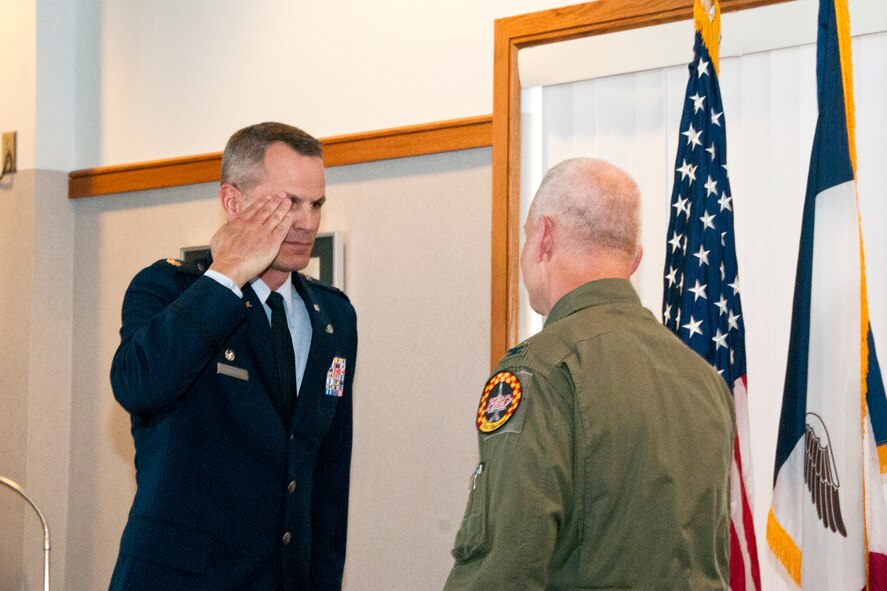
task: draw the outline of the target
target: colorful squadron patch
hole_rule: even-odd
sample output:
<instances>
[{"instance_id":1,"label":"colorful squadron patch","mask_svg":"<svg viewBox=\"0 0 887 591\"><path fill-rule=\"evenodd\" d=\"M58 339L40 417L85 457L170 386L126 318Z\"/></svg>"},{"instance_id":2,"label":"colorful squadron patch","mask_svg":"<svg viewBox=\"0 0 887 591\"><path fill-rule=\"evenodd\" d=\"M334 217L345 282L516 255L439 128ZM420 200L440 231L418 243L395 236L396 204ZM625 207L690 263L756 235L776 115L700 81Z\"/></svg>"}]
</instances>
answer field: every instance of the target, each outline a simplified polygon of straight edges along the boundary
<instances>
[{"instance_id":1,"label":"colorful squadron patch","mask_svg":"<svg viewBox=\"0 0 887 591\"><path fill-rule=\"evenodd\" d=\"M511 418L521 401L522 389L519 379L513 373L505 371L498 373L489 380L483 392L478 409L476 424L480 432L489 433L500 428Z\"/></svg>"}]
</instances>

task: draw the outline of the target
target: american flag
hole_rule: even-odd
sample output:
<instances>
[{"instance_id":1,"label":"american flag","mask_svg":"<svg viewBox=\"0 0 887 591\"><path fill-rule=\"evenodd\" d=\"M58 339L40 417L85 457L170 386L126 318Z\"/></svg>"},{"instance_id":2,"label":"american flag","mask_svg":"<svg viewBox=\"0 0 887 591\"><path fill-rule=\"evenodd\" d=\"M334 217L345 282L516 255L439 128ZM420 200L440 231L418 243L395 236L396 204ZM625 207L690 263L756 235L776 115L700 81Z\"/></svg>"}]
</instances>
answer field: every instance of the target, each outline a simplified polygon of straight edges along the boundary
<instances>
[{"instance_id":1,"label":"american flag","mask_svg":"<svg viewBox=\"0 0 887 591\"><path fill-rule=\"evenodd\" d=\"M746 366L743 319L735 245L733 201L727 172L726 125L717 77L720 10L716 1L711 16L696 0L694 8L696 29L693 61L688 66L689 76L683 109L675 168L664 272L663 303L663 323L691 348L713 365L733 392L736 406L737 428L731 475L730 586L734 590L760 589L760 576L750 498L751 475L746 387Z\"/></svg>"}]
</instances>

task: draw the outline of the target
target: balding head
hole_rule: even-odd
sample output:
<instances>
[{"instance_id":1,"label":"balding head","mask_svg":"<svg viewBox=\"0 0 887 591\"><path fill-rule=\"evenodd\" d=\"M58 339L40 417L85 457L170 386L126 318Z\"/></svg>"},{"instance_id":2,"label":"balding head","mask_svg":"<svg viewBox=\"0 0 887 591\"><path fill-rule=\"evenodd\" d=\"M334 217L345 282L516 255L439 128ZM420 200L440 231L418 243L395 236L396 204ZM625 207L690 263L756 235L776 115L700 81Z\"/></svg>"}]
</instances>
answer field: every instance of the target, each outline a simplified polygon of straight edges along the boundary
<instances>
[{"instance_id":1,"label":"balding head","mask_svg":"<svg viewBox=\"0 0 887 591\"><path fill-rule=\"evenodd\" d=\"M531 206L525 227L526 240L521 257L521 269L533 309L545 315L561 296L588 281L611 277L627 278L634 272L640 260L640 194L636 183L626 172L602 160L586 158L577 158L564 161L551 169L544 177Z\"/></svg>"},{"instance_id":2,"label":"balding head","mask_svg":"<svg viewBox=\"0 0 887 591\"><path fill-rule=\"evenodd\" d=\"M635 258L640 232L640 192L634 180L623 170L602 160L587 158L574 158L562 162L548 171L537 192L529 212L530 219L537 220L540 215L550 217L561 230L566 246L571 247L579 253L595 248L602 248L612 251L613 255L631 260Z\"/></svg>"}]
</instances>

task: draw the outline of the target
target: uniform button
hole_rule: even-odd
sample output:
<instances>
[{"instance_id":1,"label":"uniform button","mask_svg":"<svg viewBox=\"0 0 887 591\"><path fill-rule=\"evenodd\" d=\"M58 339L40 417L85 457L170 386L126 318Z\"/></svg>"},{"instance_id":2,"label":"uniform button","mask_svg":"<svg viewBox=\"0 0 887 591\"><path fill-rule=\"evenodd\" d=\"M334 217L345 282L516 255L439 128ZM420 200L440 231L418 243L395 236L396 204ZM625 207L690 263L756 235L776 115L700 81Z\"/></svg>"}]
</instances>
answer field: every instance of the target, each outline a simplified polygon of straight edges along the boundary
<instances>
[{"instance_id":1,"label":"uniform button","mask_svg":"<svg viewBox=\"0 0 887 591\"><path fill-rule=\"evenodd\" d=\"M294 493L297 487L297 483L293 480L288 484L287 489L288 493L290 494Z\"/></svg>"},{"instance_id":2,"label":"uniform button","mask_svg":"<svg viewBox=\"0 0 887 591\"><path fill-rule=\"evenodd\" d=\"M288 545L290 542L292 538L292 536L290 532L286 532L282 537L282 541L284 545Z\"/></svg>"}]
</instances>

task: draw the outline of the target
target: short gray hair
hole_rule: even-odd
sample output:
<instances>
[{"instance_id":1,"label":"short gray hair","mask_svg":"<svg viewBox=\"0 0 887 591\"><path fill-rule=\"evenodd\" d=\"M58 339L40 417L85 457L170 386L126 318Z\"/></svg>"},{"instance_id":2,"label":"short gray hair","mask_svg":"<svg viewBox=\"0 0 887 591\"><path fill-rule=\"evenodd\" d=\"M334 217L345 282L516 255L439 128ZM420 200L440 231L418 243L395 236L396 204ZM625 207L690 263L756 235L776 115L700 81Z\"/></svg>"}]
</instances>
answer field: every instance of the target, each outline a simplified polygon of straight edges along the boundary
<instances>
[{"instance_id":1,"label":"short gray hair","mask_svg":"<svg viewBox=\"0 0 887 591\"><path fill-rule=\"evenodd\" d=\"M265 122L246 127L234 133L227 142L222 158L221 171L221 184L231 183L243 192L262 182L265 176L264 161L266 150L270 145L278 142L283 143L300 155L323 158L322 145L317 139L300 129L286 124L274 122Z\"/></svg>"},{"instance_id":2,"label":"short gray hair","mask_svg":"<svg viewBox=\"0 0 887 591\"><path fill-rule=\"evenodd\" d=\"M640 194L637 184L625 171L602 160L589 158L576 158L563 161L549 170L543 178L530 209L529 215L534 221L542 214L553 219L557 226L564 228L567 238L574 247L581 248L585 245L595 245L620 252L630 257L635 257L640 236Z\"/></svg>"}]
</instances>

